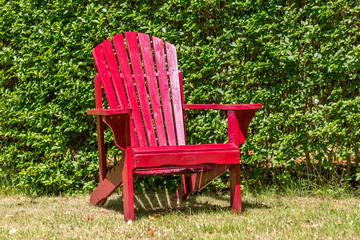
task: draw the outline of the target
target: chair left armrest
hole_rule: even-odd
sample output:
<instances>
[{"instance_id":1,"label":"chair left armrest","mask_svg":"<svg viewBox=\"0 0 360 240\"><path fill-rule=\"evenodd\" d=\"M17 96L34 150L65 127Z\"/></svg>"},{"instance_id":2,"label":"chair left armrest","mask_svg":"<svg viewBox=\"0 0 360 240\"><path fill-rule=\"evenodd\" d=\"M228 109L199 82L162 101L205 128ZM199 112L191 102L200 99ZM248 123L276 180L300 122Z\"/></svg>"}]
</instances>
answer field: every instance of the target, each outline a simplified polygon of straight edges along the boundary
<instances>
[{"instance_id":1,"label":"chair left armrest","mask_svg":"<svg viewBox=\"0 0 360 240\"><path fill-rule=\"evenodd\" d=\"M209 109L228 110L246 110L257 109L261 109L261 104L184 104L184 109Z\"/></svg>"},{"instance_id":2,"label":"chair left armrest","mask_svg":"<svg viewBox=\"0 0 360 240\"><path fill-rule=\"evenodd\" d=\"M255 115L255 109L261 109L261 104L184 104L184 109L209 109L228 110L228 131L229 143L233 143L238 146L246 141L247 136L248 132L248 127L251 121Z\"/></svg>"}]
</instances>

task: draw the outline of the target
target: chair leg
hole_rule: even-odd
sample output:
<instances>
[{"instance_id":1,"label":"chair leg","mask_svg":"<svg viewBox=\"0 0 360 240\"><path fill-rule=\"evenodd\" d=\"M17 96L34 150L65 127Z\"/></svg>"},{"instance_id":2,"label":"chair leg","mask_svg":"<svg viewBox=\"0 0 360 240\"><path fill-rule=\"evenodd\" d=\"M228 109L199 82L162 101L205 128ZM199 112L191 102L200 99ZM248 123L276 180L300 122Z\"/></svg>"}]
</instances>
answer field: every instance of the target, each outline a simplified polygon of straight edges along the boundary
<instances>
[{"instance_id":1,"label":"chair leg","mask_svg":"<svg viewBox=\"0 0 360 240\"><path fill-rule=\"evenodd\" d=\"M90 204L95 205L100 205L100 206L106 203L108 197L121 185L122 181L122 175L125 159L125 155L122 151L121 159L120 160L114 168L109 171L108 172L105 179L101 180L99 186L95 189L91 195L90 200Z\"/></svg>"},{"instance_id":2,"label":"chair leg","mask_svg":"<svg viewBox=\"0 0 360 240\"><path fill-rule=\"evenodd\" d=\"M186 174L182 174L182 179L181 183L176 191L176 195L177 199L181 200L185 200L191 192L190 186L191 182L191 178L187 175Z\"/></svg>"},{"instance_id":3,"label":"chair leg","mask_svg":"<svg viewBox=\"0 0 360 240\"><path fill-rule=\"evenodd\" d=\"M133 158L130 147L126 147L126 153L124 166L122 174L123 190L123 200L124 218L125 222L130 221L128 220L134 221L134 206L133 185Z\"/></svg>"},{"instance_id":4,"label":"chair leg","mask_svg":"<svg viewBox=\"0 0 360 240\"><path fill-rule=\"evenodd\" d=\"M234 212L238 214L241 214L242 209L241 208L241 188L240 169L240 164L235 164L231 166L229 170L230 172L230 201L231 207Z\"/></svg>"},{"instance_id":5,"label":"chair leg","mask_svg":"<svg viewBox=\"0 0 360 240\"><path fill-rule=\"evenodd\" d=\"M214 167L213 168L204 170L198 173L195 173L189 177L190 176L184 177L186 178L183 177L181 185L178 188L176 194L177 192L177 198L181 200L186 199L186 197L192 193L192 192L199 191L205 187L215 179L220 176L227 171L229 165L218 165Z\"/></svg>"}]
</instances>

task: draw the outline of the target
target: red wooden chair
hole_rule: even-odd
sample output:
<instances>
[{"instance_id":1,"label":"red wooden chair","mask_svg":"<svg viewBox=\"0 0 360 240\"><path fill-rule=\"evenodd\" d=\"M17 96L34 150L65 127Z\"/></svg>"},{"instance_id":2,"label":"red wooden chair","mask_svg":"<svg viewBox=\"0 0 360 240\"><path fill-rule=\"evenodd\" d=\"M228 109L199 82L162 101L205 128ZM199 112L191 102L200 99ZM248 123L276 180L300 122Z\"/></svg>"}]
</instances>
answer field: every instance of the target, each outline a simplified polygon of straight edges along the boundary
<instances>
[{"instance_id":1,"label":"red wooden chair","mask_svg":"<svg viewBox=\"0 0 360 240\"><path fill-rule=\"evenodd\" d=\"M255 113L255 109L260 109L262 104L238 104L234 105L184 104L182 74L178 69L176 50L175 46L156 37L152 36L152 45L148 34L128 32L124 34L119 34L95 47L93 54L98 72L95 77L95 93L96 109L88 109L87 114L96 115L98 140L100 185L91 193L90 201L91 205L101 205L105 203L107 198L123 183L123 201L125 221L134 220L133 185L133 178L138 177L158 175L182 175L182 182L177 191L177 198L184 199L191 193L201 189L226 171L230 170L230 197L232 209L237 213L241 213L240 164L240 156L239 145L244 142L247 136L248 126ZM219 109L228 111L228 129L229 143L221 144L186 145L184 109ZM113 132L116 145L123 150L121 161L112 169L107 172L104 142L104 132L103 121L107 124ZM103 88L110 109L103 109L101 89ZM114 44L116 56L113 49Z\"/></svg>"}]
</instances>

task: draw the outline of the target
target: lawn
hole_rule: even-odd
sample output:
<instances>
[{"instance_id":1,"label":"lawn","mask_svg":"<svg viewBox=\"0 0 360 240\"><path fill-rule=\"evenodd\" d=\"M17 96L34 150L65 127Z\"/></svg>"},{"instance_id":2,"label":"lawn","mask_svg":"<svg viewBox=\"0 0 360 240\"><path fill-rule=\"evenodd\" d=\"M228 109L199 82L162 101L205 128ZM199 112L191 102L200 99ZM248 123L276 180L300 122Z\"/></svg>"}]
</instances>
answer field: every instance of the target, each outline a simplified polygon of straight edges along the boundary
<instances>
[{"instance_id":1,"label":"lawn","mask_svg":"<svg viewBox=\"0 0 360 240\"><path fill-rule=\"evenodd\" d=\"M300 194L278 194L270 192L259 194L246 193L243 197L243 215L233 215L228 207L229 196L204 193L194 196L179 205L173 195L166 192L143 192L135 195L135 222L125 223L123 219L121 198L120 194L114 194L103 207L95 207L88 204L89 196L85 195L54 197L41 197L33 198L22 195L0 195L0 239L123 239L127 238L136 239L150 238L171 239L313 239L360 239L360 197L353 195L335 195L319 193Z\"/></svg>"}]
</instances>

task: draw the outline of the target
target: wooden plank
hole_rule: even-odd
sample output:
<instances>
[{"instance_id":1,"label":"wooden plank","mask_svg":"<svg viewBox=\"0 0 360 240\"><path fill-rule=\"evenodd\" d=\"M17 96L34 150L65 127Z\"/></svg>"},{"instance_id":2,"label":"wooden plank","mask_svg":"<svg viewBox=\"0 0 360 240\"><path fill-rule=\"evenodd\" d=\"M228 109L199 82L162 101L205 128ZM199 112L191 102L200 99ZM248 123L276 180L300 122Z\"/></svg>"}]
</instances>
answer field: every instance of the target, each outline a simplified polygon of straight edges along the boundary
<instances>
[{"instance_id":1,"label":"wooden plank","mask_svg":"<svg viewBox=\"0 0 360 240\"><path fill-rule=\"evenodd\" d=\"M179 75L177 60L176 50L175 46L167 42L165 42L169 74L172 98L174 113L175 122L178 145L185 145L185 134L183 114L183 110L181 101L180 88L179 79Z\"/></svg>"},{"instance_id":2,"label":"wooden plank","mask_svg":"<svg viewBox=\"0 0 360 240\"><path fill-rule=\"evenodd\" d=\"M183 77L182 72L183 71L179 70L179 81L180 87L181 103L183 107L184 105L184 101L183 84ZM185 125L185 112L184 108L182 108L182 111L183 121ZM184 133L185 143L186 141L186 130L184 127Z\"/></svg>"},{"instance_id":3,"label":"wooden plank","mask_svg":"<svg viewBox=\"0 0 360 240\"><path fill-rule=\"evenodd\" d=\"M184 100L183 85L183 75L181 70L179 70L179 76L180 92L182 105L184 106L185 102L184 104Z\"/></svg>"},{"instance_id":4,"label":"wooden plank","mask_svg":"<svg viewBox=\"0 0 360 240\"><path fill-rule=\"evenodd\" d=\"M123 193L123 200L124 218L125 222L128 222L129 220L134 221L134 206L133 185L133 162L134 160L132 154L131 147L127 147L126 152L125 160L123 169L122 170Z\"/></svg>"},{"instance_id":5,"label":"wooden plank","mask_svg":"<svg viewBox=\"0 0 360 240\"><path fill-rule=\"evenodd\" d=\"M121 185L122 181L122 175L125 157L124 157L122 153L122 156L118 164L106 174L106 178L102 181L101 181L99 185L92 193L90 197L90 204L93 205L103 205L106 201L107 197L108 197Z\"/></svg>"},{"instance_id":6,"label":"wooden plank","mask_svg":"<svg viewBox=\"0 0 360 240\"><path fill-rule=\"evenodd\" d=\"M159 146L165 146L167 145L163 119L162 112L159 95L157 80L154 65L152 54L152 50L148 34L138 33L139 42L146 76L150 97L156 129L157 137Z\"/></svg>"},{"instance_id":7,"label":"wooden plank","mask_svg":"<svg viewBox=\"0 0 360 240\"><path fill-rule=\"evenodd\" d=\"M153 170L143 171L135 170L134 173L134 177L143 177L160 176L179 175L187 174L191 174L195 173L190 169L186 168L171 168L173 169L159 170Z\"/></svg>"},{"instance_id":8,"label":"wooden plank","mask_svg":"<svg viewBox=\"0 0 360 240\"><path fill-rule=\"evenodd\" d=\"M102 108L103 104L102 106L102 95L101 82L99 74L97 73L94 78L95 94L95 106L98 110L98 108Z\"/></svg>"},{"instance_id":9,"label":"wooden plank","mask_svg":"<svg viewBox=\"0 0 360 240\"><path fill-rule=\"evenodd\" d=\"M105 178L107 172L105 147L104 140L104 128L103 121L101 116L97 116L96 118L97 126L97 136L98 144L99 164L99 179L101 183Z\"/></svg>"},{"instance_id":10,"label":"wooden plank","mask_svg":"<svg viewBox=\"0 0 360 240\"><path fill-rule=\"evenodd\" d=\"M168 140L168 145L172 146L176 145L176 141L174 125L171 103L169 88L166 66L165 58L163 41L159 38L153 36L152 38L156 65L161 97L166 127L166 131Z\"/></svg>"},{"instance_id":11,"label":"wooden plank","mask_svg":"<svg viewBox=\"0 0 360 240\"><path fill-rule=\"evenodd\" d=\"M93 54L97 69L99 73L101 78L101 82L104 88L108 103L110 107L111 108L115 109L119 108L118 105L116 98L108 71L101 47L101 45L99 45L93 50Z\"/></svg>"},{"instance_id":12,"label":"wooden plank","mask_svg":"<svg viewBox=\"0 0 360 240\"><path fill-rule=\"evenodd\" d=\"M159 153L167 153L186 152L201 151L208 152L212 151L233 150L239 150L238 146L232 143L229 143L225 144L210 144L192 145L170 146L147 147L133 148L133 150L134 154Z\"/></svg>"},{"instance_id":13,"label":"wooden plank","mask_svg":"<svg viewBox=\"0 0 360 240\"><path fill-rule=\"evenodd\" d=\"M119 187L117 186L116 186L108 180L106 179L104 179L99 185L92 193L90 197L90 204L93 205L103 205L106 201L108 196L109 196Z\"/></svg>"},{"instance_id":14,"label":"wooden plank","mask_svg":"<svg viewBox=\"0 0 360 240\"><path fill-rule=\"evenodd\" d=\"M184 109L210 109L229 110L244 110L257 109L261 109L261 104L184 104Z\"/></svg>"},{"instance_id":15,"label":"wooden plank","mask_svg":"<svg viewBox=\"0 0 360 240\"><path fill-rule=\"evenodd\" d=\"M133 71L135 78L136 87L139 99L143 118L149 145L150 146L157 146L156 138L152 119L146 87L144 79L144 74L142 69L142 65L140 56L138 43L137 36L135 32L127 32L125 34L127 42L128 49Z\"/></svg>"},{"instance_id":16,"label":"wooden plank","mask_svg":"<svg viewBox=\"0 0 360 240\"><path fill-rule=\"evenodd\" d=\"M125 88L127 93L131 109L132 109L132 114L136 132L140 146L148 146L147 142L143 124L138 102L137 98L134 84L131 71L123 36L122 34L118 34L113 37L113 40L117 55L118 61L120 66L121 72L123 75ZM133 137L132 138L132 144L134 144Z\"/></svg>"},{"instance_id":17,"label":"wooden plank","mask_svg":"<svg viewBox=\"0 0 360 240\"><path fill-rule=\"evenodd\" d=\"M136 162L136 168L157 167L169 165L176 166L181 166L201 164L234 164L240 162L240 155L239 150L224 150L226 151L200 152L195 151L193 152L189 152L167 153L160 153L138 154L134 154Z\"/></svg>"},{"instance_id":18,"label":"wooden plank","mask_svg":"<svg viewBox=\"0 0 360 240\"><path fill-rule=\"evenodd\" d=\"M104 55L107 63L108 69L110 73L112 82L115 92L116 95L121 108L129 108L126 95L123 84L118 67L113 49L113 47L110 39L107 39L101 44Z\"/></svg>"},{"instance_id":19,"label":"wooden plank","mask_svg":"<svg viewBox=\"0 0 360 240\"><path fill-rule=\"evenodd\" d=\"M134 169L134 177L142 177L158 175L164 176L169 175L191 174L198 173L204 169L210 170L210 169L214 168L214 165L208 165L191 165L175 167L172 166L168 167L168 166L156 168L140 168Z\"/></svg>"},{"instance_id":20,"label":"wooden plank","mask_svg":"<svg viewBox=\"0 0 360 240\"><path fill-rule=\"evenodd\" d=\"M231 166L229 170L230 174L230 202L232 210L236 213L239 214L241 213L241 188L240 169L240 164L235 164Z\"/></svg>"},{"instance_id":21,"label":"wooden plank","mask_svg":"<svg viewBox=\"0 0 360 240\"><path fill-rule=\"evenodd\" d=\"M190 176L186 175L188 174L183 174L181 177L181 183L178 187L176 191L176 198L180 200L185 200L190 193L190 180L191 182Z\"/></svg>"},{"instance_id":22,"label":"wooden plank","mask_svg":"<svg viewBox=\"0 0 360 240\"><path fill-rule=\"evenodd\" d=\"M105 178L107 169L106 166L106 157L104 139L104 128L103 121L101 116L96 116L97 130L98 151L99 159L99 179L101 183ZM98 73L95 76L94 80L95 92L95 104L96 108L102 108L101 83L100 77ZM116 110L118 109L113 109Z\"/></svg>"},{"instance_id":23,"label":"wooden plank","mask_svg":"<svg viewBox=\"0 0 360 240\"><path fill-rule=\"evenodd\" d=\"M88 115L111 115L126 114L130 114L132 112L131 109L88 109L87 112Z\"/></svg>"}]
</instances>

